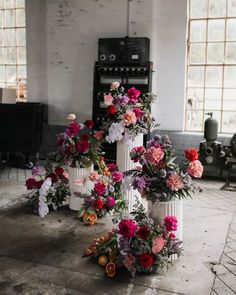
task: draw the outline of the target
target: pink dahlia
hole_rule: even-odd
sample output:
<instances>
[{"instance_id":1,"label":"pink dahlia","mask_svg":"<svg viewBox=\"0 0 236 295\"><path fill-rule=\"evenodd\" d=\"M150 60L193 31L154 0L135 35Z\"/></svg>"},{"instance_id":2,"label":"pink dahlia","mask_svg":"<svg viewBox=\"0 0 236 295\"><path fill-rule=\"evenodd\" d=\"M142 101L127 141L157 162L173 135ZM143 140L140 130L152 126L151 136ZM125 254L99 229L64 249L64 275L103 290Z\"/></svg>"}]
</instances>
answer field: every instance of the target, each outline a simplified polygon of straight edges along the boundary
<instances>
[{"instance_id":1,"label":"pink dahlia","mask_svg":"<svg viewBox=\"0 0 236 295\"><path fill-rule=\"evenodd\" d=\"M164 156L164 152L163 151L160 147L156 147L152 146L153 147L148 148L145 154L145 157L148 163L149 162L151 164L157 164L162 160Z\"/></svg>"},{"instance_id":2,"label":"pink dahlia","mask_svg":"<svg viewBox=\"0 0 236 295\"><path fill-rule=\"evenodd\" d=\"M155 255L156 254L160 252L163 248L165 246L166 242L162 237L158 236L153 240L152 251Z\"/></svg>"},{"instance_id":3,"label":"pink dahlia","mask_svg":"<svg viewBox=\"0 0 236 295\"><path fill-rule=\"evenodd\" d=\"M94 185L94 192L98 195L103 195L106 189L106 185L103 183L99 183L101 182L97 183Z\"/></svg>"},{"instance_id":4,"label":"pink dahlia","mask_svg":"<svg viewBox=\"0 0 236 295\"><path fill-rule=\"evenodd\" d=\"M115 199L113 197L109 196L108 195L106 202L107 207L110 209L113 207L114 207L115 203Z\"/></svg>"},{"instance_id":5,"label":"pink dahlia","mask_svg":"<svg viewBox=\"0 0 236 295\"><path fill-rule=\"evenodd\" d=\"M119 234L120 234L126 238L131 238L135 233L137 229L137 227L136 223L134 223L132 219L127 219L129 218L121 220L118 226L119 228Z\"/></svg>"},{"instance_id":6,"label":"pink dahlia","mask_svg":"<svg viewBox=\"0 0 236 295\"><path fill-rule=\"evenodd\" d=\"M135 113L132 111L130 110L126 112L122 117L123 123L124 121L125 126L134 125L136 123L137 119Z\"/></svg>"},{"instance_id":7,"label":"pink dahlia","mask_svg":"<svg viewBox=\"0 0 236 295\"><path fill-rule=\"evenodd\" d=\"M127 94L129 98L129 102L133 104L136 104L138 102L138 98L140 94L140 91L138 90L134 87L133 87L129 89L128 88Z\"/></svg>"},{"instance_id":8,"label":"pink dahlia","mask_svg":"<svg viewBox=\"0 0 236 295\"><path fill-rule=\"evenodd\" d=\"M167 178L166 183L167 187L172 191L177 191L183 188L184 186L184 185L180 176L176 173L171 175Z\"/></svg>"},{"instance_id":9,"label":"pink dahlia","mask_svg":"<svg viewBox=\"0 0 236 295\"><path fill-rule=\"evenodd\" d=\"M137 108L133 108L132 110L135 114L137 118L140 118L142 116L142 112L141 109L136 107Z\"/></svg>"},{"instance_id":10,"label":"pink dahlia","mask_svg":"<svg viewBox=\"0 0 236 295\"><path fill-rule=\"evenodd\" d=\"M113 98L111 94L107 94L109 95L104 95L104 103L107 107L108 106L113 104Z\"/></svg>"},{"instance_id":11,"label":"pink dahlia","mask_svg":"<svg viewBox=\"0 0 236 295\"><path fill-rule=\"evenodd\" d=\"M193 161L188 164L187 171L192 177L199 178L202 176L203 171L203 167L200 161L198 160L194 160L196 161Z\"/></svg>"},{"instance_id":12,"label":"pink dahlia","mask_svg":"<svg viewBox=\"0 0 236 295\"><path fill-rule=\"evenodd\" d=\"M78 134L80 130L79 124L75 122L70 122L69 124L69 128L66 129L65 132L68 136L72 136Z\"/></svg>"},{"instance_id":13,"label":"pink dahlia","mask_svg":"<svg viewBox=\"0 0 236 295\"><path fill-rule=\"evenodd\" d=\"M164 225L166 229L166 231L176 231L177 229L177 224L178 222L175 216L166 216L164 219Z\"/></svg>"},{"instance_id":14,"label":"pink dahlia","mask_svg":"<svg viewBox=\"0 0 236 295\"><path fill-rule=\"evenodd\" d=\"M112 178L114 182L115 180L116 184L117 182L121 182L122 180L122 173L120 171L116 171L112 173Z\"/></svg>"}]
</instances>

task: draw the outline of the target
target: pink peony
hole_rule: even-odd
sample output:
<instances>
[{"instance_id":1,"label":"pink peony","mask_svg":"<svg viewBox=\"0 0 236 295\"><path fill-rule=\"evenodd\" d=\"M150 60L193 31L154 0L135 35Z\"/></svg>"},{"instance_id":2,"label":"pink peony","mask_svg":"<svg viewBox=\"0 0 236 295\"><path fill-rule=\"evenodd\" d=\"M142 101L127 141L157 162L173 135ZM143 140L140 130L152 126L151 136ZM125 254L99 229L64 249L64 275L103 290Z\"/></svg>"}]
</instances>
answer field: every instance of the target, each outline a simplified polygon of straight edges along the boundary
<instances>
[{"instance_id":1,"label":"pink peony","mask_svg":"<svg viewBox=\"0 0 236 295\"><path fill-rule=\"evenodd\" d=\"M113 98L111 94L107 94L109 95L104 95L104 104L107 106L109 106L113 104Z\"/></svg>"},{"instance_id":2,"label":"pink peony","mask_svg":"<svg viewBox=\"0 0 236 295\"><path fill-rule=\"evenodd\" d=\"M141 109L136 107L137 108L133 108L133 110L132 110L135 114L138 119L142 116L142 112Z\"/></svg>"},{"instance_id":3,"label":"pink peony","mask_svg":"<svg viewBox=\"0 0 236 295\"><path fill-rule=\"evenodd\" d=\"M106 202L107 207L110 209L113 207L114 207L115 203L115 199L113 197L109 196L108 195Z\"/></svg>"},{"instance_id":4,"label":"pink peony","mask_svg":"<svg viewBox=\"0 0 236 295\"><path fill-rule=\"evenodd\" d=\"M130 110L126 112L122 117L123 123L124 121L125 126L128 126L133 124L134 125L136 123L137 119L135 113L132 111Z\"/></svg>"},{"instance_id":5,"label":"pink peony","mask_svg":"<svg viewBox=\"0 0 236 295\"><path fill-rule=\"evenodd\" d=\"M176 231L177 229L177 224L178 222L175 216L166 216L164 219L164 225L166 229L166 231Z\"/></svg>"},{"instance_id":6,"label":"pink peony","mask_svg":"<svg viewBox=\"0 0 236 295\"><path fill-rule=\"evenodd\" d=\"M78 124L79 123L74 122L70 122L72 123L69 123L69 128L66 129L65 132L68 136L72 136L78 134L80 130L80 128Z\"/></svg>"},{"instance_id":7,"label":"pink peony","mask_svg":"<svg viewBox=\"0 0 236 295\"><path fill-rule=\"evenodd\" d=\"M87 153L89 149L89 145L88 141L84 140L81 140L76 143L76 148L79 153Z\"/></svg>"},{"instance_id":8,"label":"pink peony","mask_svg":"<svg viewBox=\"0 0 236 295\"><path fill-rule=\"evenodd\" d=\"M187 171L191 176L197 178L201 178L203 171L203 167L200 161L198 160L194 160L196 161L193 161L188 164Z\"/></svg>"},{"instance_id":9,"label":"pink peony","mask_svg":"<svg viewBox=\"0 0 236 295\"><path fill-rule=\"evenodd\" d=\"M106 189L106 185L103 183L99 183L101 182L97 183L96 183L94 187L94 192L98 195L103 195Z\"/></svg>"},{"instance_id":10,"label":"pink peony","mask_svg":"<svg viewBox=\"0 0 236 295\"><path fill-rule=\"evenodd\" d=\"M127 219L129 218L121 220L118 226L119 228L119 234L125 237L126 238L131 238L135 233L137 229L137 226L132 219Z\"/></svg>"},{"instance_id":11,"label":"pink peony","mask_svg":"<svg viewBox=\"0 0 236 295\"><path fill-rule=\"evenodd\" d=\"M176 173L175 173L171 175L167 178L166 183L167 187L171 190L173 191L177 191L183 188L184 186L184 185L180 176Z\"/></svg>"},{"instance_id":12,"label":"pink peony","mask_svg":"<svg viewBox=\"0 0 236 295\"><path fill-rule=\"evenodd\" d=\"M163 150L159 147L156 147L152 146L146 150L145 157L147 161L148 162L155 165L156 164L157 164L163 159L164 155L164 154Z\"/></svg>"},{"instance_id":13,"label":"pink peony","mask_svg":"<svg viewBox=\"0 0 236 295\"><path fill-rule=\"evenodd\" d=\"M129 96L129 102L133 104L136 104L138 102L138 98L140 94L140 91L136 89L134 88L136 87L134 87L130 88L127 92L128 98Z\"/></svg>"},{"instance_id":14,"label":"pink peony","mask_svg":"<svg viewBox=\"0 0 236 295\"><path fill-rule=\"evenodd\" d=\"M113 181L117 182L121 182L122 180L122 173L120 171L116 171L112 173L112 177Z\"/></svg>"},{"instance_id":15,"label":"pink peony","mask_svg":"<svg viewBox=\"0 0 236 295\"><path fill-rule=\"evenodd\" d=\"M166 242L162 237L158 236L154 239L152 247L152 252L155 254L159 253L163 248L165 246Z\"/></svg>"},{"instance_id":16,"label":"pink peony","mask_svg":"<svg viewBox=\"0 0 236 295\"><path fill-rule=\"evenodd\" d=\"M130 255L126 255L123 260L123 262L122 260L124 266L130 271L131 271L134 265L135 261L135 257L129 254Z\"/></svg>"}]
</instances>

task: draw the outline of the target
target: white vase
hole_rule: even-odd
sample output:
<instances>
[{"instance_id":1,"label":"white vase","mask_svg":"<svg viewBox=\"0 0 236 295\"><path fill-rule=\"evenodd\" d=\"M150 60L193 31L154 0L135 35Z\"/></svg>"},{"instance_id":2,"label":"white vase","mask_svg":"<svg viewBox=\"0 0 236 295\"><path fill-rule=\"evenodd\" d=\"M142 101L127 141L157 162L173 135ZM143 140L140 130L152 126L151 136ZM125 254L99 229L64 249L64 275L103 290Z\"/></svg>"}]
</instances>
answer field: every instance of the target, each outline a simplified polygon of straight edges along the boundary
<instances>
[{"instance_id":1,"label":"white vase","mask_svg":"<svg viewBox=\"0 0 236 295\"><path fill-rule=\"evenodd\" d=\"M177 225L177 231L173 232L178 239L183 240L183 207L182 200L172 200L174 201L160 202L155 202L154 204L150 201L148 201L148 216L152 218L156 224L164 225L164 218L167 216L175 216L178 222Z\"/></svg>"},{"instance_id":2,"label":"white vase","mask_svg":"<svg viewBox=\"0 0 236 295\"><path fill-rule=\"evenodd\" d=\"M90 194L90 192L93 186L93 183L87 178L94 169L93 165L90 165L92 166L86 168L68 167L69 187L71 195L70 194L69 201L69 206L71 210L75 210L78 211L81 207L84 202L84 200L83 195L88 194ZM80 179L84 181L84 184L82 185L75 184L75 179Z\"/></svg>"},{"instance_id":3,"label":"white vase","mask_svg":"<svg viewBox=\"0 0 236 295\"><path fill-rule=\"evenodd\" d=\"M131 150L135 147L142 146L143 144L143 134L140 134L135 137L133 141L131 141L130 144L125 143L127 142L121 141L117 142L116 165L117 164L119 170L123 172L126 171L133 169L138 164L133 162L130 158L130 154ZM140 194L137 190L131 189L131 190L126 192L124 195L124 200L128 202L128 212L130 212L133 210L133 206L135 203L135 197L138 197L139 201L142 203L146 210L147 210L147 202L145 199L141 198Z\"/></svg>"}]
</instances>

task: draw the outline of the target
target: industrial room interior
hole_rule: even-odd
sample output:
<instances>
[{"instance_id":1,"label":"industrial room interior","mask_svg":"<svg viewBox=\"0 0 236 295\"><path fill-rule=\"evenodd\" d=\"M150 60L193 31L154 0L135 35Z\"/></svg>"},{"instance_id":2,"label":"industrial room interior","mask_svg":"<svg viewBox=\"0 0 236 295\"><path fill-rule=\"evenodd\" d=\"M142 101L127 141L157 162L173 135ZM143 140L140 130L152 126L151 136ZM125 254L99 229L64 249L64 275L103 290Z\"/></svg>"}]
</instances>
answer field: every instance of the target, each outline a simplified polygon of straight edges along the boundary
<instances>
[{"instance_id":1,"label":"industrial room interior","mask_svg":"<svg viewBox=\"0 0 236 295\"><path fill-rule=\"evenodd\" d=\"M0 0L0 295L74 295L78 294L167 295L236 295L236 0ZM92 166L97 172L105 162L120 168L122 180L117 180L110 170L106 176L112 175L114 181L125 183L132 171L148 173L143 167L145 155L130 168L123 168L118 163L118 141L112 140L107 125L113 121L119 99L129 98L131 103L130 89L135 108L130 119L134 125L140 123L138 109L146 110L155 123L153 128L147 128L142 139L143 153L148 151L152 142L167 138L173 158L165 163L177 171L185 179L182 172L193 159L203 168L197 177L189 172L197 188L175 199L181 198L181 235L174 237L180 240L181 253L180 257L164 254L166 236L164 232L160 254L167 255L168 267L160 272L136 270L135 274L124 264L121 268L109 247L104 265L94 253L87 255L91 241L98 241L96 247L100 246L99 238L112 231L110 238L117 236L119 246L119 234L114 229L121 218L132 218L131 208L95 216L96 220L87 221L81 211L90 188L83 191L86 181L82 183L79 174L71 180L70 167L74 167L74 162L69 162L68 149L61 161L63 145L58 140L72 139L75 126L84 143L87 128L99 142L100 156ZM47 203L40 212L42 187L49 178L53 186L55 172L60 185L66 190L61 193L59 203ZM126 141L119 159L126 167L131 160L130 145ZM150 204L149 195L142 194L135 192L149 217ZM149 95L153 101L147 108L135 103L143 94ZM71 204L70 194L78 199L79 191L84 202L81 208ZM119 187L122 191L120 198L127 201L126 205L135 201ZM164 145L152 146L163 150L160 163L164 162ZM151 246L152 259L159 259ZM123 130L132 126L124 120ZM173 189L169 187L173 197L178 189ZM187 154L196 151L192 160ZM133 193L134 182L130 181L130 188ZM109 263L114 268L110 274L108 267ZM76 144L76 157L80 151ZM92 162L87 153L87 161Z\"/></svg>"}]
</instances>

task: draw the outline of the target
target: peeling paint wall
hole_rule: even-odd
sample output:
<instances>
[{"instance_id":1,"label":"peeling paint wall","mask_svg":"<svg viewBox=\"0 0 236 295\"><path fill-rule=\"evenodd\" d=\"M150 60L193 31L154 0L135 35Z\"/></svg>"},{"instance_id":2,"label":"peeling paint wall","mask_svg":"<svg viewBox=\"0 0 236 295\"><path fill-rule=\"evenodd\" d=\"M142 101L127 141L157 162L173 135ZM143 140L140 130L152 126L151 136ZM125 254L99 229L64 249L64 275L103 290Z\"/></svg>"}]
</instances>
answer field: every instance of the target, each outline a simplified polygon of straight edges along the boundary
<instances>
[{"instance_id":1,"label":"peeling paint wall","mask_svg":"<svg viewBox=\"0 0 236 295\"><path fill-rule=\"evenodd\" d=\"M64 118L67 113L72 112L78 114L80 121L92 116L92 111L93 69L95 60L97 60L97 44L98 38L107 37L122 37L126 36L149 37L151 41L151 59L154 63L153 91L158 93L158 102L153 108L153 112L160 124L162 129L181 130L183 123L184 79L185 44L185 22L187 9L186 4L187 0L46 0L26 0L27 16L28 76L29 100L38 101L47 101L49 108L49 124L56 125L61 125L65 124ZM175 111L179 112L177 117Z\"/></svg>"}]
</instances>

